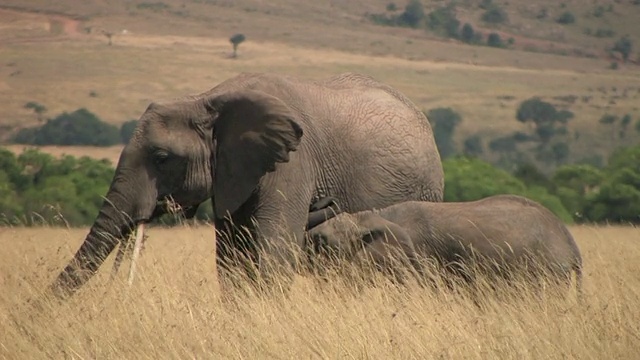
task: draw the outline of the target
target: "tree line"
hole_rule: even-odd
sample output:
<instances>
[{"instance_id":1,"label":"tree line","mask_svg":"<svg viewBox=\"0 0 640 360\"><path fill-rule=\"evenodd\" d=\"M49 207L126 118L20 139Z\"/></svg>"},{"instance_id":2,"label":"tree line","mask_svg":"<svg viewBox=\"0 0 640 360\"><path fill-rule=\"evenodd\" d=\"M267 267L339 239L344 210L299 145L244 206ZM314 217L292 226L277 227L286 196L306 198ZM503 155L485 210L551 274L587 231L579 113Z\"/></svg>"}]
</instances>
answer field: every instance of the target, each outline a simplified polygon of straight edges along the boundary
<instances>
[{"instance_id":1,"label":"tree line","mask_svg":"<svg viewBox=\"0 0 640 360\"><path fill-rule=\"evenodd\" d=\"M471 201L492 195L508 193L526 196L543 204L567 223L640 223L640 169L637 165L640 161L640 146L618 149L610 157L607 166L601 169L589 164L564 165L557 168L551 176L544 175L533 164L522 164L513 172L498 168L480 159L466 155L451 156L443 161L445 173L445 201ZM114 174L113 164L106 160L98 160L87 157L64 156L59 159L35 149L27 149L18 155L0 147L0 225L32 226L37 225L85 226L93 223ZM205 221L212 218L211 204L202 204L195 218ZM179 218L166 216L158 222L170 225L179 222Z\"/></svg>"},{"instance_id":2,"label":"tree line","mask_svg":"<svg viewBox=\"0 0 640 360\"><path fill-rule=\"evenodd\" d=\"M429 6L430 12L426 10L421 0L408 0L404 6L400 6L393 2L387 4L384 12L378 13L367 13L366 17L376 24L387 26L406 27L425 30L440 36L459 40L470 45L484 45L501 48L507 48L515 43L514 37L503 39L498 32L492 31L487 34L474 28L472 24L465 22L463 25L457 16L458 8L469 9L475 5L468 2L449 1L439 2L435 7ZM476 22L491 27L510 23L508 13L502 8L509 3L499 3L492 0L481 0L478 5L482 12ZM633 44L629 35L624 35L606 49L613 56L619 55L625 63L630 60ZM565 26L570 26L580 21L575 14L566 9L566 3L560 3L559 12L554 18L555 23ZM600 28L593 31L588 27L582 32L586 35L598 37L613 37L616 33L608 28ZM592 13L586 16L601 17L606 13L613 13L613 5L609 4L607 8L597 4ZM534 17L539 21L545 21L552 16L550 8L542 7ZM618 62L614 61L611 68L616 70ZM636 5L640 4L637 0L633 2Z\"/></svg>"},{"instance_id":3,"label":"tree line","mask_svg":"<svg viewBox=\"0 0 640 360\"><path fill-rule=\"evenodd\" d=\"M133 135L134 130L137 124L137 120L130 120L117 127L102 120L96 115L85 108L81 108L69 113L65 112L47 120L42 125L20 129L11 139L12 142L20 144L37 145L90 146L110 146L118 144L126 144ZM24 106L34 110L38 116L38 121L43 122L42 114L46 111L46 107L36 102L29 102Z\"/></svg>"}]
</instances>

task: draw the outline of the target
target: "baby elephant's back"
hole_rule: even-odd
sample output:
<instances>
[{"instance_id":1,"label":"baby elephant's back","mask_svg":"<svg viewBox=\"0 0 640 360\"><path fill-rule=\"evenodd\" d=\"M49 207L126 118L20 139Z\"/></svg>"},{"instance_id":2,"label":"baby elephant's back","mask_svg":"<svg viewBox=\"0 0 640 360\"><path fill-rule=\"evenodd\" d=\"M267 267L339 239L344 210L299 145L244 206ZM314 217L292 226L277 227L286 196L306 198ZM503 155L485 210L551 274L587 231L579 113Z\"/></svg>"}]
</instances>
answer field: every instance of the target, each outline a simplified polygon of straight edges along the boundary
<instances>
[{"instance_id":1,"label":"baby elephant's back","mask_svg":"<svg viewBox=\"0 0 640 360\"><path fill-rule=\"evenodd\" d=\"M431 219L427 220L431 227L430 231L443 241L448 238L474 249L484 256L511 261L521 260L528 255L532 255L539 261L554 268L559 266L561 271L570 271L581 264L580 254L573 238L564 224L550 211L536 202L519 196L509 195L499 195L472 202L428 204Z\"/></svg>"}]
</instances>

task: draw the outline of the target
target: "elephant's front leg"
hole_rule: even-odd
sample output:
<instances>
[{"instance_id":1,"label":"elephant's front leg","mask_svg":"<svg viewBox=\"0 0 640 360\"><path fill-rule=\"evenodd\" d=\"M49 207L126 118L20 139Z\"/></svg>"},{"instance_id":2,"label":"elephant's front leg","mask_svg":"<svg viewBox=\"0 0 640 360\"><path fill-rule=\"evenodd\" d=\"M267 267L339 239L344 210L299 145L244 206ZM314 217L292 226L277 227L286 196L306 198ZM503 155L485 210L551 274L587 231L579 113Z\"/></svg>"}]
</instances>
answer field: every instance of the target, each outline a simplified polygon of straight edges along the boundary
<instances>
[{"instance_id":1,"label":"elephant's front leg","mask_svg":"<svg viewBox=\"0 0 640 360\"><path fill-rule=\"evenodd\" d=\"M303 237L308 215L308 200L309 196L293 197L293 201L289 201L280 194L274 196L263 196L251 200L260 204L248 204L247 208L257 209L251 214L236 213L231 221L217 221L218 234L217 243L217 267L222 286L227 287L229 277L242 272L256 285L266 288L286 288L290 285L293 275L300 265L303 243Z\"/></svg>"}]
</instances>

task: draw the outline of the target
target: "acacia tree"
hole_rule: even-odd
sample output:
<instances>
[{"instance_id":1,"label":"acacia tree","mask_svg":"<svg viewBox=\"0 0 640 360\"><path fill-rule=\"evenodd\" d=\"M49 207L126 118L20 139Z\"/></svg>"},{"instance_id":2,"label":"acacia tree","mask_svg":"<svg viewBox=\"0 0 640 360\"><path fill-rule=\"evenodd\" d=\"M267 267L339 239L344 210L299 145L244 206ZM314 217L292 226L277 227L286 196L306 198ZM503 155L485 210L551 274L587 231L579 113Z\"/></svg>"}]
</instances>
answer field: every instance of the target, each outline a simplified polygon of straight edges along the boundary
<instances>
[{"instance_id":1,"label":"acacia tree","mask_svg":"<svg viewBox=\"0 0 640 360\"><path fill-rule=\"evenodd\" d=\"M451 156L456 153L456 148L453 136L455 129L462 120L461 115L450 108L436 108L428 111L426 115L432 126L436 144L440 155L443 159Z\"/></svg>"},{"instance_id":2,"label":"acacia tree","mask_svg":"<svg viewBox=\"0 0 640 360\"><path fill-rule=\"evenodd\" d=\"M246 38L244 34L238 33L230 37L229 41L230 41L233 47L233 52L232 57L235 58L237 57L237 49L240 43L244 42Z\"/></svg>"},{"instance_id":3,"label":"acacia tree","mask_svg":"<svg viewBox=\"0 0 640 360\"><path fill-rule=\"evenodd\" d=\"M565 110L557 110L554 105L544 101L537 97L533 97L521 103L517 111L516 116L517 120L523 123L532 123L534 136L525 140L532 140L538 142L537 151L537 155L538 159L549 162L562 163L568 156L569 152L569 148L567 144L561 141L558 137L567 133L566 124L574 115L571 111ZM560 140L554 143L554 139Z\"/></svg>"},{"instance_id":4,"label":"acacia tree","mask_svg":"<svg viewBox=\"0 0 640 360\"><path fill-rule=\"evenodd\" d=\"M622 55L624 61L625 63L628 59L632 49L632 44L631 40L628 35L625 35L617 41L614 45L611 51L618 52Z\"/></svg>"},{"instance_id":5,"label":"acacia tree","mask_svg":"<svg viewBox=\"0 0 640 360\"><path fill-rule=\"evenodd\" d=\"M102 32L105 37L107 37L108 41L108 45L111 46L112 44L112 38L114 34L113 32L104 30Z\"/></svg>"},{"instance_id":6,"label":"acacia tree","mask_svg":"<svg viewBox=\"0 0 640 360\"><path fill-rule=\"evenodd\" d=\"M34 101L28 101L24 106L24 108L28 109L32 109L36 114L37 118L39 122L42 122L43 120L42 116L47 110L46 106Z\"/></svg>"},{"instance_id":7,"label":"acacia tree","mask_svg":"<svg viewBox=\"0 0 640 360\"><path fill-rule=\"evenodd\" d=\"M413 28L417 28L423 20L425 16L424 9L422 4L420 0L411 0L406 6L404 12L400 15L398 19L400 23L408 26Z\"/></svg>"}]
</instances>

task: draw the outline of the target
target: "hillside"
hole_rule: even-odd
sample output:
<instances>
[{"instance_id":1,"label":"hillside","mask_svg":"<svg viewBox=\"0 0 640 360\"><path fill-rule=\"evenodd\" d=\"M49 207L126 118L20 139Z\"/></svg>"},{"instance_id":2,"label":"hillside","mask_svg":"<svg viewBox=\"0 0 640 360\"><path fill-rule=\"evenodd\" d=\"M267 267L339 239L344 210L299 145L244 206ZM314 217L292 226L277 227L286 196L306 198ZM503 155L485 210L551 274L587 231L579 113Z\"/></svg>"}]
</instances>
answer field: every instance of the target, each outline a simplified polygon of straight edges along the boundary
<instances>
[{"instance_id":1,"label":"hillside","mask_svg":"<svg viewBox=\"0 0 640 360\"><path fill-rule=\"evenodd\" d=\"M592 154L605 157L614 146L637 143L640 136L632 130L625 138L612 137L611 128L597 122L605 114L630 114L634 122L639 120L640 76L637 64L620 62L617 70L610 69L613 59L606 50L621 36L628 33L633 44L638 44L640 7L630 2L619 3L599 2L584 6L578 1L559 3L542 1L532 5L520 0L499 5L508 16L508 22L490 26L479 19L485 11L480 1L461 1L456 9L457 18L483 31L497 31L503 38L514 37L514 44L508 49L468 45L457 40L445 39L425 30L376 25L364 15L385 12L389 1L318 2L285 0L275 2L202 0L185 2L169 0L154 2L105 1L88 3L76 1L47 2L38 0L27 3L4 0L0 12L0 106L3 110L0 137L5 139L15 128L39 124L37 116L23 105L31 100L47 106L46 118L85 106L108 122L118 124L138 117L150 101L205 91L221 81L242 71L284 72L311 78L318 78L345 71L355 71L369 74L398 88L425 110L437 107L452 107L464 117L454 137L458 143L477 133L486 145L492 138L514 131L526 131L527 127L514 119L519 102L535 95L576 114L567 127L573 138L571 145L573 161ZM229 35L239 32L245 34L248 40L240 46L238 59L230 59ZM564 11L575 13L575 22L566 26L554 21ZM597 37L586 34L585 29L611 29L613 37ZM444 2L423 2L427 13ZM112 33L113 46L108 46L104 32ZM538 19L541 10L546 9L546 17ZM638 53L632 53L630 59L635 61ZM397 2L398 12L405 6Z\"/></svg>"}]
</instances>

